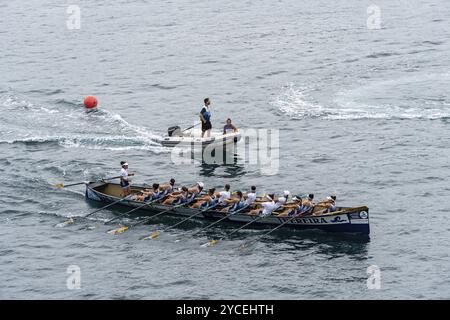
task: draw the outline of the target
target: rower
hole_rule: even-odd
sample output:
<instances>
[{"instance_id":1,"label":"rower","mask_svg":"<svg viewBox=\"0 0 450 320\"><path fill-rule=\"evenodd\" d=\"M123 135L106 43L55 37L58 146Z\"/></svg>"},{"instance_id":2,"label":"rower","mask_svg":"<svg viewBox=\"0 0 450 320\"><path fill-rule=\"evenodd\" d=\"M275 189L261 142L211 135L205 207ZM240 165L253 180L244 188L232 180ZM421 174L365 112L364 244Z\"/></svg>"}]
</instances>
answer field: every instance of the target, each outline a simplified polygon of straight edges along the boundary
<instances>
[{"instance_id":1,"label":"rower","mask_svg":"<svg viewBox=\"0 0 450 320\"><path fill-rule=\"evenodd\" d=\"M224 134L234 133L238 131L237 129L232 123L230 118L229 117L226 121L226 124L223 129L223 134L226 135Z\"/></svg>"},{"instance_id":2,"label":"rower","mask_svg":"<svg viewBox=\"0 0 450 320\"><path fill-rule=\"evenodd\" d=\"M190 193L189 192L188 188L185 186L184 185L181 189L181 191L176 193L171 194L163 203L165 205L174 205L183 203L187 200Z\"/></svg>"},{"instance_id":3,"label":"rower","mask_svg":"<svg viewBox=\"0 0 450 320\"><path fill-rule=\"evenodd\" d=\"M314 209L316 205L313 200L314 198L314 194L309 194L307 198L302 201L302 203L305 208L303 215L304 214L313 214ZM309 209L306 209L307 208Z\"/></svg>"},{"instance_id":4,"label":"rower","mask_svg":"<svg viewBox=\"0 0 450 320\"><path fill-rule=\"evenodd\" d=\"M216 196L220 198L218 198L218 203L221 205L226 204L226 200L230 199L231 197L230 190L230 186L231 185L227 184L224 186L224 190L216 193Z\"/></svg>"},{"instance_id":5,"label":"rower","mask_svg":"<svg viewBox=\"0 0 450 320\"><path fill-rule=\"evenodd\" d=\"M121 161L120 163L122 168L120 174L120 185L122 188L122 193L125 198L131 194L131 189L130 184L131 180L127 177L135 175L132 173L128 174L128 163L124 161Z\"/></svg>"},{"instance_id":6,"label":"rower","mask_svg":"<svg viewBox=\"0 0 450 320\"><path fill-rule=\"evenodd\" d=\"M319 213L331 213L336 211L337 210L336 201L336 196L334 195L330 195L332 196L328 196L325 201L321 202L320 204L325 206L327 208Z\"/></svg>"},{"instance_id":7,"label":"rower","mask_svg":"<svg viewBox=\"0 0 450 320\"><path fill-rule=\"evenodd\" d=\"M247 193L245 203L246 201L246 206L249 206L255 202L256 198L256 186L251 186L251 188L250 192Z\"/></svg>"},{"instance_id":8,"label":"rower","mask_svg":"<svg viewBox=\"0 0 450 320\"><path fill-rule=\"evenodd\" d=\"M163 190L164 195L166 195L172 192L173 192L175 183L175 179L173 178L171 178L169 182L170 183L160 185L159 187L162 192Z\"/></svg>"},{"instance_id":9,"label":"rower","mask_svg":"<svg viewBox=\"0 0 450 320\"><path fill-rule=\"evenodd\" d=\"M297 195L292 198L293 201L295 201L291 204L287 204L282 207L286 209L276 216L278 217L295 216L301 216L308 213L313 207L309 205L308 204L307 200L302 201L301 197Z\"/></svg>"},{"instance_id":10,"label":"rower","mask_svg":"<svg viewBox=\"0 0 450 320\"><path fill-rule=\"evenodd\" d=\"M215 188L212 188L208 190L208 194L201 197L197 199L197 200L193 205L189 206L194 209L199 208L204 208L208 207L212 205L216 202L217 198L215 195Z\"/></svg>"},{"instance_id":11,"label":"rower","mask_svg":"<svg viewBox=\"0 0 450 320\"><path fill-rule=\"evenodd\" d=\"M232 204L232 205L222 209L221 212L228 213L232 213L242 209L248 206L245 201L243 197L243 193L241 191L237 191L236 193L237 197L236 197L224 200L228 205Z\"/></svg>"},{"instance_id":12,"label":"rower","mask_svg":"<svg viewBox=\"0 0 450 320\"><path fill-rule=\"evenodd\" d=\"M279 207L275 202L273 199L274 199L274 194L268 194L270 195L266 195L266 197L269 201L261 203L256 205L261 206L260 208L254 209L247 213L247 214L252 215L269 216L268 215L272 214L273 211Z\"/></svg>"},{"instance_id":13,"label":"rower","mask_svg":"<svg viewBox=\"0 0 450 320\"><path fill-rule=\"evenodd\" d=\"M278 197L275 203L276 205L276 207L274 211L278 211L287 203L290 193L288 190L285 190L282 197Z\"/></svg>"},{"instance_id":14,"label":"rower","mask_svg":"<svg viewBox=\"0 0 450 320\"><path fill-rule=\"evenodd\" d=\"M157 199L161 197L163 193L164 192L160 189L160 185L158 183L154 183L151 190L149 189L143 189L145 190L141 191L142 195L138 196L137 196L136 200L141 201L152 201Z\"/></svg>"},{"instance_id":15,"label":"rower","mask_svg":"<svg viewBox=\"0 0 450 320\"><path fill-rule=\"evenodd\" d=\"M204 187L204 186L203 182L197 182L197 184L195 186L188 189L190 193L194 193L199 194L201 193Z\"/></svg>"}]
</instances>

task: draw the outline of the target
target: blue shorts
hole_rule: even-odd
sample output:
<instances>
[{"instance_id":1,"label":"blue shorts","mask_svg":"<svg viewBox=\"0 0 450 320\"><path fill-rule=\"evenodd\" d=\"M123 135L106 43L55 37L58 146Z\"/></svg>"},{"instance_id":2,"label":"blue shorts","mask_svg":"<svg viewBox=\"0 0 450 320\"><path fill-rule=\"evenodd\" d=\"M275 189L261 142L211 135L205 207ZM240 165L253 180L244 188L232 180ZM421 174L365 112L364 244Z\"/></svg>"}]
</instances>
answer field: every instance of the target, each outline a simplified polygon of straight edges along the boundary
<instances>
[{"instance_id":1,"label":"blue shorts","mask_svg":"<svg viewBox=\"0 0 450 320\"><path fill-rule=\"evenodd\" d=\"M120 182L120 186L124 189L128 188L130 185L128 181L125 181L121 180Z\"/></svg>"}]
</instances>

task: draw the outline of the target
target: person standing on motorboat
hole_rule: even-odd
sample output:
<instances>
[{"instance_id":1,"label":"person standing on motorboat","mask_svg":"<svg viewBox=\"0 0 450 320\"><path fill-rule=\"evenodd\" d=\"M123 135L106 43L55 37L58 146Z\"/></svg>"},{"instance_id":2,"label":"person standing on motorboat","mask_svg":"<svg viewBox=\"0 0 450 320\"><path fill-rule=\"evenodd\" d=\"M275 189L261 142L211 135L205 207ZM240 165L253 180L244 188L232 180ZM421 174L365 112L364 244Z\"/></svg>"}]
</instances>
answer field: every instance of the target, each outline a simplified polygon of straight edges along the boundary
<instances>
[{"instance_id":1,"label":"person standing on motorboat","mask_svg":"<svg viewBox=\"0 0 450 320\"><path fill-rule=\"evenodd\" d=\"M210 105L211 103L209 98L205 98L204 101L204 105L199 114L202 126L201 128L202 132L202 133L201 137L204 138L205 132L207 137L210 137L211 133L212 126L211 121L211 110Z\"/></svg>"}]
</instances>

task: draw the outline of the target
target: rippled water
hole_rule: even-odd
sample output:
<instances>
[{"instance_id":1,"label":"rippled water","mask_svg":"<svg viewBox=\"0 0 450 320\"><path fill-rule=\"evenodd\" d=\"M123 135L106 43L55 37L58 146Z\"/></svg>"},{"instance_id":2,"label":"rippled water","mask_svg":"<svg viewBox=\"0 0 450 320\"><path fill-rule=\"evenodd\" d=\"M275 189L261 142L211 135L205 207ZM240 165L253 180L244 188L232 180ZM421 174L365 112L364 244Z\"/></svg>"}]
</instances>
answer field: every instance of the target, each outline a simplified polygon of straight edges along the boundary
<instances>
[{"instance_id":1,"label":"rippled water","mask_svg":"<svg viewBox=\"0 0 450 320\"><path fill-rule=\"evenodd\" d=\"M364 298L449 298L448 200L450 95L447 87L450 79L449 34L450 5L448 1L376 1L381 10L382 28L374 31L366 28L368 1L261 1L238 2L206 1L151 2L147 1L81 1L81 30L66 29L68 4L54 1L1 2L0 152L2 156L0 197L0 298L268 298L272 299ZM51 189L51 183L90 180L117 174L119 160L129 160L131 169L138 173L134 181L149 183L175 177L181 182L203 181L208 185L219 186L226 182L239 189L255 184L262 190L285 190L314 193L320 198L336 191L340 204L351 205L368 204L371 214L371 240L313 232L277 231L243 254L235 249L246 239L252 239L264 231L249 229L213 248L200 248L207 236L220 236L233 229L232 225L224 225L176 244L173 237L206 225L202 222L191 222L153 241L137 240L154 226L140 226L115 238L104 233L108 228L93 220L94 230L80 230L82 224L65 228L54 227L70 214L83 214L98 206L84 200L82 187L60 190ZM205 95L212 99L216 127L229 115L239 128L280 128L280 166L278 175L264 176L258 168L238 163L222 166L207 165L197 161L192 165L173 165L169 151L156 143L170 125L192 125ZM81 269L81 290L67 290L67 266L78 265ZM381 269L381 290L367 290L367 266L376 265ZM81 106L82 96L96 94L102 107L96 112L86 112ZM162 217L153 223L161 226L174 224L178 218ZM96 218L105 220L124 209L101 211Z\"/></svg>"}]
</instances>

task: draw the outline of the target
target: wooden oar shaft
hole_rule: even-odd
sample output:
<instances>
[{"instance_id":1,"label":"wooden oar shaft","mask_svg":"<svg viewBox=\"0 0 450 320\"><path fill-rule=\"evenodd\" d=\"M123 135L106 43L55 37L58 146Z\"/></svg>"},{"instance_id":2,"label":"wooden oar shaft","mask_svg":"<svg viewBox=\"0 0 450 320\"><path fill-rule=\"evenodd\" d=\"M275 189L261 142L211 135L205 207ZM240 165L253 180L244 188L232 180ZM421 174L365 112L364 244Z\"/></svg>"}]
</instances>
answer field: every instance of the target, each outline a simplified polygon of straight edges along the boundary
<instances>
[{"instance_id":1,"label":"wooden oar shaft","mask_svg":"<svg viewBox=\"0 0 450 320\"><path fill-rule=\"evenodd\" d=\"M251 224L258 221L263 219L264 218L269 217L267 216L258 216L258 217L251 221L236 229L224 237L221 238L222 240L226 237L228 237L237 232L241 230Z\"/></svg>"},{"instance_id":2,"label":"wooden oar shaft","mask_svg":"<svg viewBox=\"0 0 450 320\"><path fill-rule=\"evenodd\" d=\"M62 188L68 187L84 184L86 184L86 181L82 181L84 182L79 182L65 185L65 184L62 183L54 185ZM119 178L122 176L117 176L108 178L106 178L100 180L103 181L110 180Z\"/></svg>"},{"instance_id":3,"label":"wooden oar shaft","mask_svg":"<svg viewBox=\"0 0 450 320\"><path fill-rule=\"evenodd\" d=\"M153 215L150 217L143 220L137 222L131 225L130 226L130 227L138 225L146 222L156 217L168 212L172 211L177 208L185 205L186 204L182 204L180 205L174 206L169 209L163 211L157 214Z\"/></svg>"},{"instance_id":4,"label":"wooden oar shaft","mask_svg":"<svg viewBox=\"0 0 450 320\"><path fill-rule=\"evenodd\" d=\"M189 216L181 221L177 223L176 224L171 226L164 230L165 231L169 230L176 227L177 226L189 220L190 219L200 215L206 212L215 208L219 204L215 204L217 205L214 205L198 212L190 216Z\"/></svg>"},{"instance_id":5,"label":"wooden oar shaft","mask_svg":"<svg viewBox=\"0 0 450 320\"><path fill-rule=\"evenodd\" d=\"M128 196L123 198L119 200L113 202L107 205L92 212L84 216L85 218L96 213L105 209L121 202L125 200L127 200L132 196L130 195Z\"/></svg>"},{"instance_id":6,"label":"wooden oar shaft","mask_svg":"<svg viewBox=\"0 0 450 320\"><path fill-rule=\"evenodd\" d=\"M227 214L223 217L216 221L197 231L190 235L193 236L217 224L233 215L237 214L238 213L244 209L246 209L248 206L245 207L240 209L232 213L228 214Z\"/></svg>"}]
</instances>

